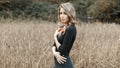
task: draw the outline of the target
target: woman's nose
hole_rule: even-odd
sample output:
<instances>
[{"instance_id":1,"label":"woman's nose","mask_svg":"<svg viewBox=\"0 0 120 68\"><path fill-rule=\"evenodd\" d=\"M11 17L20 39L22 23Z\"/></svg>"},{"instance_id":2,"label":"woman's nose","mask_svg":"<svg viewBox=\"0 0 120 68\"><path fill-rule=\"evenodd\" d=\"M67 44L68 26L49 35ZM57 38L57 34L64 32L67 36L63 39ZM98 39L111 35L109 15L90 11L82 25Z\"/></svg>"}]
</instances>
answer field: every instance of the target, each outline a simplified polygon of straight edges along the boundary
<instances>
[{"instance_id":1,"label":"woman's nose","mask_svg":"<svg viewBox=\"0 0 120 68\"><path fill-rule=\"evenodd\" d=\"M61 14L61 18L64 18L64 14Z\"/></svg>"}]
</instances>

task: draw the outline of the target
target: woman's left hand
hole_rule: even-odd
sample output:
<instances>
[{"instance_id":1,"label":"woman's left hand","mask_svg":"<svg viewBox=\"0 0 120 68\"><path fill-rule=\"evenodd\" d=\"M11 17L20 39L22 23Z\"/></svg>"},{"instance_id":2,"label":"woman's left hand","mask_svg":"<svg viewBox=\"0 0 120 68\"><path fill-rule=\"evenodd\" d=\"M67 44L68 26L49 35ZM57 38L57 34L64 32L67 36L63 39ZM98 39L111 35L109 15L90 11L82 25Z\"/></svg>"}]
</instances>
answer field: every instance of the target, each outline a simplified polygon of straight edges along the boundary
<instances>
[{"instance_id":1,"label":"woman's left hand","mask_svg":"<svg viewBox=\"0 0 120 68\"><path fill-rule=\"evenodd\" d=\"M61 56L59 52L54 52L54 56L55 56L58 62L58 63L63 64L65 63L67 58L66 58L62 56Z\"/></svg>"}]
</instances>

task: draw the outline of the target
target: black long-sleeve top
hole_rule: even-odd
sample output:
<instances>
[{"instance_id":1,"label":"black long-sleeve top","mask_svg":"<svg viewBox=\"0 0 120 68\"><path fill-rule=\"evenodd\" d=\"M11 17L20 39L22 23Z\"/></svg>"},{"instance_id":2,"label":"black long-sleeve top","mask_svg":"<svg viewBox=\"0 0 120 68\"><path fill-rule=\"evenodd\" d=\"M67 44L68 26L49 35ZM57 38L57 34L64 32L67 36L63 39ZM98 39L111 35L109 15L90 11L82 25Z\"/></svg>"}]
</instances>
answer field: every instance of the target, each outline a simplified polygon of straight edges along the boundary
<instances>
[{"instance_id":1,"label":"black long-sleeve top","mask_svg":"<svg viewBox=\"0 0 120 68\"><path fill-rule=\"evenodd\" d=\"M62 36L57 36L57 38L58 42L62 45L59 46L59 48L57 48L55 43L54 41L54 44L52 45L56 47L56 51L60 52L60 54L65 56L69 56L70 51L76 38L77 30L76 32L76 27L73 25L71 25L66 29L65 34L61 35Z\"/></svg>"}]
</instances>

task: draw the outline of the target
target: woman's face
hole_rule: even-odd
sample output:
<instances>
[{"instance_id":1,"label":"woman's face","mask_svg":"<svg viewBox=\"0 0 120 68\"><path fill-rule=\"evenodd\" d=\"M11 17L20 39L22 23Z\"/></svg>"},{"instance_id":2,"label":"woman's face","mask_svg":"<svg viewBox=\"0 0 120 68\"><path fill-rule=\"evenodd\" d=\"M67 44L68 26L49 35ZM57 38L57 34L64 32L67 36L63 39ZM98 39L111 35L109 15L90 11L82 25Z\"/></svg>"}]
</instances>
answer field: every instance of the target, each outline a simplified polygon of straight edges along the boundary
<instances>
[{"instance_id":1,"label":"woman's face","mask_svg":"<svg viewBox=\"0 0 120 68\"><path fill-rule=\"evenodd\" d=\"M60 8L60 13L59 14L61 23L66 24L68 24L69 20L69 17L63 8Z\"/></svg>"}]
</instances>

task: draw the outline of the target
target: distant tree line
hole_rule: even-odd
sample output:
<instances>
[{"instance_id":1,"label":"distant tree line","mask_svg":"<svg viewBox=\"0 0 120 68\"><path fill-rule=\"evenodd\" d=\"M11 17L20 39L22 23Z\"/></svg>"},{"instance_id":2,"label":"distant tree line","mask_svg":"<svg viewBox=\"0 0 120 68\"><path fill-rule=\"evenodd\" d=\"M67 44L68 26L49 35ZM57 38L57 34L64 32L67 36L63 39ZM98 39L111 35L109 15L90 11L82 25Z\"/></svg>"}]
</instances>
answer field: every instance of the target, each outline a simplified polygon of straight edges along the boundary
<instances>
[{"instance_id":1,"label":"distant tree line","mask_svg":"<svg viewBox=\"0 0 120 68\"><path fill-rule=\"evenodd\" d=\"M120 0L0 0L0 17L7 18L14 18L12 19L20 18L24 18L22 19L29 18L33 18L52 21L57 21L57 19L58 15L57 17L58 8L59 4L65 2L70 2L68 1L72 2L76 9L77 13L77 19L81 20L82 21L88 22L91 21L89 22L98 21L96 20L103 22L115 22L120 23Z\"/></svg>"},{"instance_id":2,"label":"distant tree line","mask_svg":"<svg viewBox=\"0 0 120 68\"><path fill-rule=\"evenodd\" d=\"M75 4L78 15L78 18L84 21L89 21L90 20L94 21L98 20L102 22L115 22L120 23L120 0L79 0L75 1L73 0L74 4Z\"/></svg>"}]
</instances>

